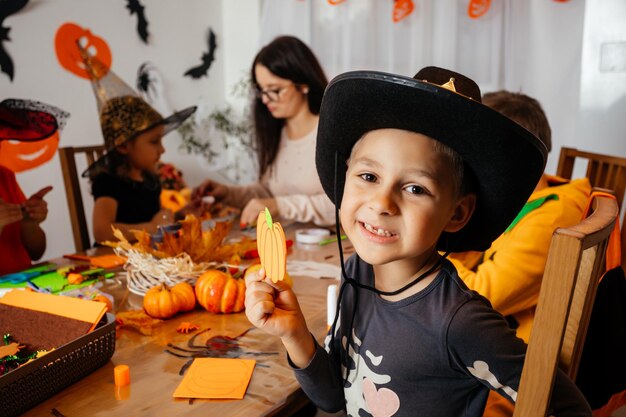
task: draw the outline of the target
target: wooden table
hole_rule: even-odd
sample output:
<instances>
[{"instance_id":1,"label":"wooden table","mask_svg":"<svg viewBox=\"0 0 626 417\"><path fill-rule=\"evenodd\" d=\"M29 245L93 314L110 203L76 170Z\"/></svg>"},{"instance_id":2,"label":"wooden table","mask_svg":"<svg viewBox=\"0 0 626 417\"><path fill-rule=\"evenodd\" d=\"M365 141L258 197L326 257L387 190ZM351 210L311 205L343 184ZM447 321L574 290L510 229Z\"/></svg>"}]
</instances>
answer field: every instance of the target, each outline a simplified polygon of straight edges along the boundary
<instances>
[{"instance_id":1,"label":"wooden table","mask_svg":"<svg viewBox=\"0 0 626 417\"><path fill-rule=\"evenodd\" d=\"M199 308L189 313L179 314L155 327L151 336L145 336L131 329L118 329L116 349L111 362L27 412L23 416L63 416L67 417L90 416L229 416L286 416L292 414L308 403L287 363L285 351L279 339L252 327L244 313L214 315ZM185 348L195 333L179 334L175 330L182 321L197 323L205 331L197 337L196 344L203 345L210 338L216 336L237 337L250 328L249 332L237 339L244 354L241 358L253 358L258 361L244 400L176 400L171 396L183 377L178 373L189 359L177 357L166 352L169 344ZM294 288L310 329L318 341L322 342L326 333L326 290L328 285L337 283L336 279L320 279L303 276L294 276ZM340 264L336 244L321 246L295 243L287 260L308 260ZM117 304L114 309L120 311L142 308L142 297L126 291L125 273L119 273L102 290L114 295ZM131 384L126 399L117 399L113 379L113 368L122 363L130 366ZM286 228L287 237L293 236L298 225L292 225Z\"/></svg>"}]
</instances>

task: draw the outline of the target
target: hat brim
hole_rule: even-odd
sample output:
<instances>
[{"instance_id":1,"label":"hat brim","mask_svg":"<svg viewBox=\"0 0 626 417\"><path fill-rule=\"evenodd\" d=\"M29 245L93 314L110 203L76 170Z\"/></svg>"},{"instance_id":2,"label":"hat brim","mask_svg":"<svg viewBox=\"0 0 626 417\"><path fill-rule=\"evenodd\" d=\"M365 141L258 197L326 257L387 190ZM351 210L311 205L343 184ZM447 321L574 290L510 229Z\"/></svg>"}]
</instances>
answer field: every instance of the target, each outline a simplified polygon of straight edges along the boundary
<instances>
[{"instance_id":1,"label":"hat brim","mask_svg":"<svg viewBox=\"0 0 626 417\"><path fill-rule=\"evenodd\" d=\"M476 179L477 204L474 213L466 226L456 233L443 233L437 249L454 251L485 250L502 233L518 213L536 186L545 168L547 151L543 143L525 129L489 107L442 87L412 78L372 71L356 71L340 75L330 82L325 92L321 107L316 149L316 164L321 183L326 193L335 204L340 206L345 182L346 162L353 146L365 133L376 129L393 128L420 133L439 141L456 151L462 158ZM335 156L338 165L335 171Z\"/></svg>"},{"instance_id":2,"label":"hat brim","mask_svg":"<svg viewBox=\"0 0 626 417\"><path fill-rule=\"evenodd\" d=\"M191 106L157 122L142 130L136 132L126 140L116 145L106 149L104 154L90 165L87 168L82 174L82 177L89 177L94 172L101 168L102 166L107 164L109 158L110 152L127 142L138 137L140 135L158 127L163 127L163 136L167 135L170 132L178 127L197 110L197 106Z\"/></svg>"},{"instance_id":3,"label":"hat brim","mask_svg":"<svg viewBox=\"0 0 626 417\"><path fill-rule=\"evenodd\" d=\"M68 114L52 106L33 100L11 99L6 99L0 103L0 140L11 140L27 142L31 142L43 140L48 138L55 134L60 127L55 113L66 118Z\"/></svg>"}]
</instances>

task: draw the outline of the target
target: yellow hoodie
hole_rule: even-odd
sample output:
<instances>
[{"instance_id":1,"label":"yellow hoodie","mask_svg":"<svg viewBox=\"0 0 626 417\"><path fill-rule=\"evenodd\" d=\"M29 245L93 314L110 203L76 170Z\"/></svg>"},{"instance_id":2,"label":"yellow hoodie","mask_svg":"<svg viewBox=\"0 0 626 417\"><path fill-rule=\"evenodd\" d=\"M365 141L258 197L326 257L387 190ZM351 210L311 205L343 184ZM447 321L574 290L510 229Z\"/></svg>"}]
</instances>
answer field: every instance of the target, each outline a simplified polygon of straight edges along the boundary
<instances>
[{"instance_id":1,"label":"yellow hoodie","mask_svg":"<svg viewBox=\"0 0 626 417\"><path fill-rule=\"evenodd\" d=\"M517 324L517 336L528 342L552 234L557 227L567 227L580 223L589 198L591 187L587 179L580 179L569 182L559 177L547 176L549 186L533 193L529 199L529 203L541 199L546 198L542 204L528 212L496 240L485 253L470 252L450 255L451 260L457 269L460 276L469 287L489 299L495 309L505 316L511 316Z\"/></svg>"},{"instance_id":2,"label":"yellow hoodie","mask_svg":"<svg viewBox=\"0 0 626 417\"><path fill-rule=\"evenodd\" d=\"M559 227L567 227L580 223L591 192L591 187L588 179L580 179L569 182L561 178L547 175L548 187L535 192L530 197L526 206L538 206L515 219L510 227L484 253L470 252L451 254L450 259L469 288L475 290L490 300L494 309L517 323L516 334L528 344L543 274L553 231ZM490 391L483 417L510 417L513 413L513 405L494 391Z\"/></svg>"}]
</instances>

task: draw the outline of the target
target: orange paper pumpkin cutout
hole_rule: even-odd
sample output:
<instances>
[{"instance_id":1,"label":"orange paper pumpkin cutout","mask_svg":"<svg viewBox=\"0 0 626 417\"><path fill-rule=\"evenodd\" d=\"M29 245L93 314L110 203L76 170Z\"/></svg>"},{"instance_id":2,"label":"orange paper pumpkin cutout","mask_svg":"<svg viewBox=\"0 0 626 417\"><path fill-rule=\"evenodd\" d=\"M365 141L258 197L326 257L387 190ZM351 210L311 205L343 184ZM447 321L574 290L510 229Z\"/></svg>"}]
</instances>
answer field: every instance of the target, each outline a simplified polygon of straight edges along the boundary
<instances>
[{"instance_id":1,"label":"orange paper pumpkin cutout","mask_svg":"<svg viewBox=\"0 0 626 417\"><path fill-rule=\"evenodd\" d=\"M479 18L485 14L486 14L490 7L491 0L470 0L468 7L468 13L469 17L475 19Z\"/></svg>"},{"instance_id":2,"label":"orange paper pumpkin cutout","mask_svg":"<svg viewBox=\"0 0 626 417\"><path fill-rule=\"evenodd\" d=\"M58 131L48 138L38 141L27 142L17 141L0 141L0 164L17 173L38 167L53 158L57 150L59 142L59 133Z\"/></svg>"},{"instance_id":3,"label":"orange paper pumpkin cutout","mask_svg":"<svg viewBox=\"0 0 626 417\"><path fill-rule=\"evenodd\" d=\"M393 22L396 23L400 21L409 15L414 11L414 4L412 0L394 0L393 17Z\"/></svg>"},{"instance_id":4,"label":"orange paper pumpkin cutout","mask_svg":"<svg viewBox=\"0 0 626 417\"><path fill-rule=\"evenodd\" d=\"M84 49L88 51L91 56L97 58L106 68L110 68L112 59L111 52L109 47L105 40L93 34L87 29L81 27L73 23L64 23L57 31L55 37L55 47L57 58L61 66L67 70L80 77L87 79L91 78L85 67L84 62L77 45L80 43Z\"/></svg>"},{"instance_id":5,"label":"orange paper pumpkin cutout","mask_svg":"<svg viewBox=\"0 0 626 417\"><path fill-rule=\"evenodd\" d=\"M267 276L275 283L283 280L286 270L286 254L287 252L285 235L282 226L277 222L273 222L269 211L266 207L259 215L257 221L257 248L259 257Z\"/></svg>"}]
</instances>

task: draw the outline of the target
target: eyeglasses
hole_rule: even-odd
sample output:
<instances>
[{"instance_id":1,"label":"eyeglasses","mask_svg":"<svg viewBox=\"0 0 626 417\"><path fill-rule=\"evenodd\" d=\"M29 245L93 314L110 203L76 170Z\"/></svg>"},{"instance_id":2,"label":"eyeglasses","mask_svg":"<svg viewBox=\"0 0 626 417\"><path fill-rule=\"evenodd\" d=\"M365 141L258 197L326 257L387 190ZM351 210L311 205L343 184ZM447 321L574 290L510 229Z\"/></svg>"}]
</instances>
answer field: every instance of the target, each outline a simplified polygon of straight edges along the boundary
<instances>
[{"instance_id":1,"label":"eyeglasses","mask_svg":"<svg viewBox=\"0 0 626 417\"><path fill-rule=\"evenodd\" d=\"M288 89L292 84L288 85L283 87L271 89L267 89L263 90L258 87L259 86L255 87L255 97L260 100L262 100L263 96L266 96L270 102L276 102L280 100L280 97L284 91Z\"/></svg>"}]
</instances>

